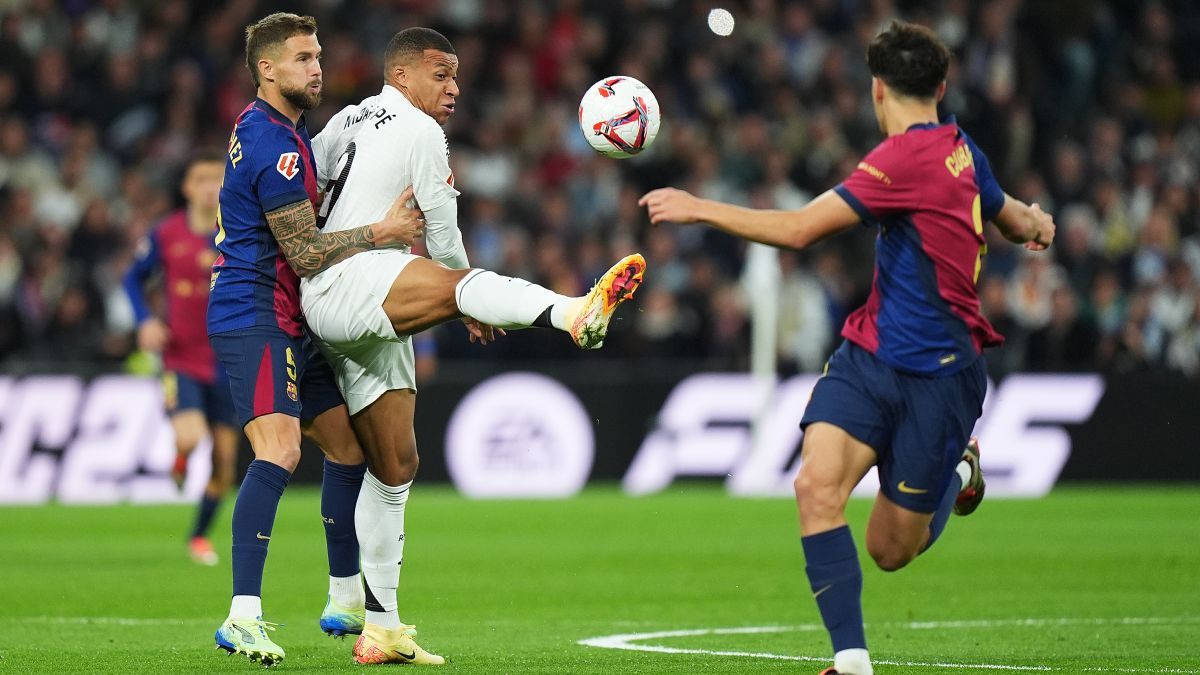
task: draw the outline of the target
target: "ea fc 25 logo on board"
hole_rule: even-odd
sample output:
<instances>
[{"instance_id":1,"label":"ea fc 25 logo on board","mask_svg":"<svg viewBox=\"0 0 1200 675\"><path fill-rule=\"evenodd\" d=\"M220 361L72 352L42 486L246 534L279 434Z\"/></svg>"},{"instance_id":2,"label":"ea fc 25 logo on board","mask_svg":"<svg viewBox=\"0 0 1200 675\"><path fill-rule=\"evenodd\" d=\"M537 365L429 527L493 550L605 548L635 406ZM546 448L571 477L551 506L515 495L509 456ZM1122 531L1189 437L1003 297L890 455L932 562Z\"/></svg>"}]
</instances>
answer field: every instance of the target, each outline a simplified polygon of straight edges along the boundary
<instances>
[{"instance_id":1,"label":"ea fc 25 logo on board","mask_svg":"<svg viewBox=\"0 0 1200 675\"><path fill-rule=\"evenodd\" d=\"M285 152L280 155L277 164L277 171L288 180L292 180L299 171L299 152Z\"/></svg>"}]
</instances>

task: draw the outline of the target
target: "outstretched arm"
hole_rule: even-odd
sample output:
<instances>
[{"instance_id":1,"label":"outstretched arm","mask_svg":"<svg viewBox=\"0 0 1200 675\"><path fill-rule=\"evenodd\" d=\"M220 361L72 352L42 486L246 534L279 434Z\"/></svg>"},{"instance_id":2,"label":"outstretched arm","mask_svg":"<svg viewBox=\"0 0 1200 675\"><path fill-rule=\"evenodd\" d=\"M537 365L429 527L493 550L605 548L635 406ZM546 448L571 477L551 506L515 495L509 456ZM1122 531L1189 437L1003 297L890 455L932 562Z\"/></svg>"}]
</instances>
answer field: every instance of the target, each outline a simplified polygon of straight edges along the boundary
<instances>
[{"instance_id":1,"label":"outstretched arm","mask_svg":"<svg viewBox=\"0 0 1200 675\"><path fill-rule=\"evenodd\" d=\"M744 239L782 248L803 249L834 234L845 230L860 222L860 216L843 198L833 191L827 191L799 210L789 211L752 209L696 197L687 192L672 188L663 188L649 192L639 200L639 206L646 206L652 225L664 222L687 223L702 221L722 231Z\"/></svg>"},{"instance_id":2,"label":"outstretched arm","mask_svg":"<svg viewBox=\"0 0 1200 675\"><path fill-rule=\"evenodd\" d=\"M409 187L399 196L383 219L379 222L347 230L325 233L316 228L316 214L311 202L306 199L283 206L266 214L267 223L287 261L300 277L312 276L355 254L376 248L397 245L409 245L422 234L424 223L418 210L406 208L405 204L413 195Z\"/></svg>"},{"instance_id":3,"label":"outstretched arm","mask_svg":"<svg viewBox=\"0 0 1200 675\"><path fill-rule=\"evenodd\" d=\"M143 284L161 265L161 259L158 243L158 231L154 230L147 234L139 244L134 263L123 278L123 286L133 310L137 326L137 342L139 349L152 352L161 353L170 337L169 331L165 323L151 313L142 288Z\"/></svg>"},{"instance_id":4,"label":"outstretched arm","mask_svg":"<svg viewBox=\"0 0 1200 675\"><path fill-rule=\"evenodd\" d=\"M1021 201L1005 194L1004 205L993 221L1004 237L1011 242L1025 245L1028 250L1041 251L1049 247L1053 241L1056 230L1056 226L1051 215L1044 212L1037 204L1027 205Z\"/></svg>"}]
</instances>

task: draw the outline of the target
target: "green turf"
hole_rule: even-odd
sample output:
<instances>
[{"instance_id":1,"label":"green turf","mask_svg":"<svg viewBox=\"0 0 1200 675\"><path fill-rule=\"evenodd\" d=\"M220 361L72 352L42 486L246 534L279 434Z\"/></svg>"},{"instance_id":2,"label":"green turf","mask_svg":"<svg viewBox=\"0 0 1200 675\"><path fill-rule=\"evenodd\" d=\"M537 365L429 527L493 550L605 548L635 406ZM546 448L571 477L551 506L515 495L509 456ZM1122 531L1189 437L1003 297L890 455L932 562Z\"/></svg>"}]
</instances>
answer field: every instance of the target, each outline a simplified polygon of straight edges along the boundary
<instances>
[{"instance_id":1,"label":"green turf","mask_svg":"<svg viewBox=\"0 0 1200 675\"><path fill-rule=\"evenodd\" d=\"M409 507L401 616L419 625L422 645L453 660L447 673L612 672L622 673L817 672L828 663L733 655L648 653L580 646L576 641L607 634L780 625L780 632L668 637L638 643L683 649L826 657L829 646L807 587L791 501L731 499L711 485L684 484L663 495L634 499L602 486L566 502L465 501L448 489L418 486ZM1200 672L1200 488L1142 488L1062 489L1044 501L987 501L975 516L954 521L934 551L898 573L883 573L864 561L867 630L875 660L902 662L1047 666L1055 672ZM0 508L0 672L249 672L257 666L213 650L211 635L228 607L229 567L199 568L185 560L181 535L192 518L189 507L83 507ZM353 670L349 643L326 638L315 627L327 584L316 491L295 489L286 494L274 532L265 588L267 619L287 624L275 636L287 650L286 671ZM1011 671L924 665L879 665L877 673L950 674ZM850 520L860 542L869 502L853 502ZM217 536L219 551L228 549L227 504ZM967 626L914 622L981 621Z\"/></svg>"}]
</instances>

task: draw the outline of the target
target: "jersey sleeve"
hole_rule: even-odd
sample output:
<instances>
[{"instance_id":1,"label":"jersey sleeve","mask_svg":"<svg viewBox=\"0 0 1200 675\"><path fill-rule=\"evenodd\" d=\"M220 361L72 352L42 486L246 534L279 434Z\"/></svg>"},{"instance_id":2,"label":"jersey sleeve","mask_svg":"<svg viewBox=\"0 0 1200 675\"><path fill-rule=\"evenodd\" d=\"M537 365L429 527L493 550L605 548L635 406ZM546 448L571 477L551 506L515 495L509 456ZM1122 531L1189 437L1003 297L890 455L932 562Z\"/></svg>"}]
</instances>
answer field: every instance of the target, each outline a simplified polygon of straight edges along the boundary
<instances>
[{"instance_id":1,"label":"jersey sleeve","mask_svg":"<svg viewBox=\"0 0 1200 675\"><path fill-rule=\"evenodd\" d=\"M986 155L978 148L974 142L966 133L962 132L963 139L972 153L976 182L979 189L981 201L981 213L983 220L990 221L995 218L1003 207L1005 202L1005 195L995 178Z\"/></svg>"},{"instance_id":2,"label":"jersey sleeve","mask_svg":"<svg viewBox=\"0 0 1200 675\"><path fill-rule=\"evenodd\" d=\"M448 143L442 128L431 121L429 128L417 134L411 160L414 194L418 207L424 210L438 208L461 194L454 188L454 177L449 165L448 154Z\"/></svg>"},{"instance_id":3,"label":"jersey sleeve","mask_svg":"<svg viewBox=\"0 0 1200 675\"><path fill-rule=\"evenodd\" d=\"M462 234L458 224L457 202L452 199L437 207L423 209L427 226L425 234L426 246L431 258L452 269L468 269L470 265L463 242Z\"/></svg>"},{"instance_id":4,"label":"jersey sleeve","mask_svg":"<svg viewBox=\"0 0 1200 675\"><path fill-rule=\"evenodd\" d=\"M333 169L340 154L344 151L343 132L346 126L346 121L356 110L356 106L346 106L329 120L323 129L312 139L313 159L317 174L317 185L319 191L324 191L331 177L330 173Z\"/></svg>"},{"instance_id":5,"label":"jersey sleeve","mask_svg":"<svg viewBox=\"0 0 1200 675\"><path fill-rule=\"evenodd\" d=\"M253 179L254 188L264 213L272 211L286 205L309 199L305 186L305 169L295 136L271 129L263 133L253 150L255 175Z\"/></svg>"},{"instance_id":6,"label":"jersey sleeve","mask_svg":"<svg viewBox=\"0 0 1200 675\"><path fill-rule=\"evenodd\" d=\"M140 324L152 315L143 291L143 284L161 265L158 241L158 229L156 228L143 237L138 243L133 264L124 276L123 287L132 307L136 323Z\"/></svg>"},{"instance_id":7,"label":"jersey sleeve","mask_svg":"<svg viewBox=\"0 0 1200 675\"><path fill-rule=\"evenodd\" d=\"M885 142L866 156L843 182L833 189L849 204L866 224L871 224L885 216L896 213L911 212L919 207L921 194L919 181L915 180L910 169L905 165L907 159L894 142Z\"/></svg>"}]
</instances>

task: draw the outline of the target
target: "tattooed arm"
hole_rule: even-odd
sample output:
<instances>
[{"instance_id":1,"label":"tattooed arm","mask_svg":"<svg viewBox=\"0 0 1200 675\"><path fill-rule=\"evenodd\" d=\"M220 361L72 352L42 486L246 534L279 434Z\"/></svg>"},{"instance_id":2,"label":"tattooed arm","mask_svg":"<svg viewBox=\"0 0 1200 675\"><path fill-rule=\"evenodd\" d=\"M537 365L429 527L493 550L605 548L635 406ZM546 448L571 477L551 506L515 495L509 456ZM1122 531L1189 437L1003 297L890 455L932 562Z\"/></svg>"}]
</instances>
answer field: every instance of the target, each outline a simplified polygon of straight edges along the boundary
<instances>
[{"instance_id":1,"label":"tattooed arm","mask_svg":"<svg viewBox=\"0 0 1200 675\"><path fill-rule=\"evenodd\" d=\"M316 213L310 201L304 200L281 207L266 214L267 223L287 261L300 277L310 277L359 252L396 245L409 245L422 235L424 224L420 211L408 208L404 205L412 197L411 188L399 196L382 221L347 230L325 233L316 228Z\"/></svg>"}]
</instances>

